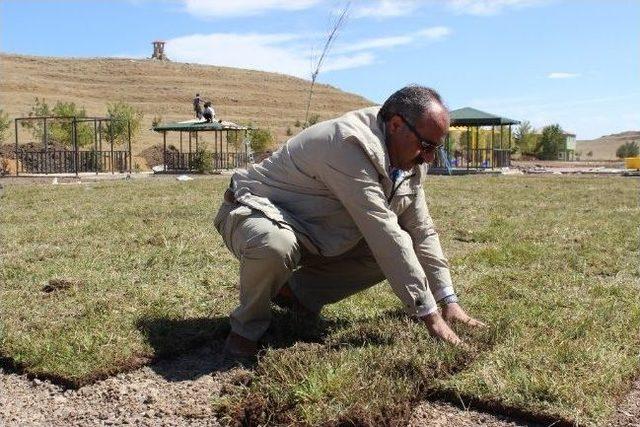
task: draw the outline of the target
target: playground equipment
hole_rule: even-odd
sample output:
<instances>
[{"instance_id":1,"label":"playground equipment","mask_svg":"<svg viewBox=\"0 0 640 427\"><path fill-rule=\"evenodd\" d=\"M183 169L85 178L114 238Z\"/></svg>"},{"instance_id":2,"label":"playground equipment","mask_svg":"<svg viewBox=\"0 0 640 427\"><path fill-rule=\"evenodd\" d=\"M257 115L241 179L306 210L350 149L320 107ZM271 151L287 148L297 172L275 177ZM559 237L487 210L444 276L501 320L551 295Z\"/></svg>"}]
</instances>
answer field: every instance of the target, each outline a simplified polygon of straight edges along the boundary
<instances>
[{"instance_id":1,"label":"playground equipment","mask_svg":"<svg viewBox=\"0 0 640 427\"><path fill-rule=\"evenodd\" d=\"M626 169L633 169L640 170L640 157L627 157L629 158L625 158L625 165Z\"/></svg>"}]
</instances>

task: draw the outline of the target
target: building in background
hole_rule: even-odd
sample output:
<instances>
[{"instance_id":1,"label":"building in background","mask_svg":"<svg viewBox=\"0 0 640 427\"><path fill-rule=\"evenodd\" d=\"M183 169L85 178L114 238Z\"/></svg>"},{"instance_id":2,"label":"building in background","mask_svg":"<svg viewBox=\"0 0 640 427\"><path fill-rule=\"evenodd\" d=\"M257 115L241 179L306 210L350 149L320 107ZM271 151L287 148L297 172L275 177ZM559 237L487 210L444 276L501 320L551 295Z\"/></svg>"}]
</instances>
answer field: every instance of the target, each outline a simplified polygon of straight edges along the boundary
<instances>
[{"instance_id":1,"label":"building in background","mask_svg":"<svg viewBox=\"0 0 640 427\"><path fill-rule=\"evenodd\" d=\"M576 140L576 135L569 133L563 133L564 138L562 144L558 148L558 160L571 161L575 160Z\"/></svg>"}]
</instances>

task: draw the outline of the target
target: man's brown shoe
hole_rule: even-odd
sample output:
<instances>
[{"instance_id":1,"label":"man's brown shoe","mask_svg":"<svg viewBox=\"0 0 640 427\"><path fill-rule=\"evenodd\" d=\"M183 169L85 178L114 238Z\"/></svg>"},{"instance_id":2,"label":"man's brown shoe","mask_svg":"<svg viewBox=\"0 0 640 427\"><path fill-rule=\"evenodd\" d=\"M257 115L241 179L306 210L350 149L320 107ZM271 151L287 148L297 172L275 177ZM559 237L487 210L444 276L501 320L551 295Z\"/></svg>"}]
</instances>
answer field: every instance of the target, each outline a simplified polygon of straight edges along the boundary
<instances>
[{"instance_id":1,"label":"man's brown shoe","mask_svg":"<svg viewBox=\"0 0 640 427\"><path fill-rule=\"evenodd\" d=\"M250 340L234 332L230 332L226 340L224 350L225 354L233 355L243 357L247 357L256 356L258 352L258 342Z\"/></svg>"},{"instance_id":2,"label":"man's brown shoe","mask_svg":"<svg viewBox=\"0 0 640 427\"><path fill-rule=\"evenodd\" d=\"M257 360L258 348L258 342L250 340L234 332L230 332L226 339L223 354L225 363L246 365L244 366L250 366L255 364Z\"/></svg>"}]
</instances>

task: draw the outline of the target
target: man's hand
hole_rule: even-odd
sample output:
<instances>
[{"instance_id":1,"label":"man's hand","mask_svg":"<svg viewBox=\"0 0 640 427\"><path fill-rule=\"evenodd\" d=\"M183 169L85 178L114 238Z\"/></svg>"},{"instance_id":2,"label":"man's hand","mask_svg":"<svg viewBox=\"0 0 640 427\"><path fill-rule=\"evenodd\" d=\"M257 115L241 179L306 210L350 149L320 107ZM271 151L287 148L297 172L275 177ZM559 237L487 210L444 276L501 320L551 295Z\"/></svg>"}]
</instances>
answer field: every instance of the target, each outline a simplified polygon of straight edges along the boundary
<instances>
[{"instance_id":1,"label":"man's hand","mask_svg":"<svg viewBox=\"0 0 640 427\"><path fill-rule=\"evenodd\" d=\"M473 327L486 327L486 324L467 315L465 311L462 309L458 303L452 303L444 306L442 310L442 316L446 322L450 323L453 322L458 322L466 324Z\"/></svg>"},{"instance_id":2,"label":"man's hand","mask_svg":"<svg viewBox=\"0 0 640 427\"><path fill-rule=\"evenodd\" d=\"M422 317L420 318L424 321L431 336L441 339L457 346L463 346L463 342L449 326L444 320L437 310L435 312Z\"/></svg>"}]
</instances>

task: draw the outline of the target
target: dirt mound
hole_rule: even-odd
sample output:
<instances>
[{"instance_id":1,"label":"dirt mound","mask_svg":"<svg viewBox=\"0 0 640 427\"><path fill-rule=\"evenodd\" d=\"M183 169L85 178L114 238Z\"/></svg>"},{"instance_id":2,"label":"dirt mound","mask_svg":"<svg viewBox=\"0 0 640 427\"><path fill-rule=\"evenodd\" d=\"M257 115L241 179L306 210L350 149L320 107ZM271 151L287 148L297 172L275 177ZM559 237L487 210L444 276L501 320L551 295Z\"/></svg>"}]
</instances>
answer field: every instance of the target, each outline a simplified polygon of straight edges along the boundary
<instances>
[{"instance_id":1,"label":"dirt mound","mask_svg":"<svg viewBox=\"0 0 640 427\"><path fill-rule=\"evenodd\" d=\"M146 163L146 165L150 168L157 165L162 165L164 160L163 157L163 145L155 145L150 147L146 148L139 153L138 157L142 158Z\"/></svg>"},{"instance_id":2,"label":"dirt mound","mask_svg":"<svg viewBox=\"0 0 640 427\"><path fill-rule=\"evenodd\" d=\"M145 166L140 165L142 169L145 167L149 169L157 165L163 165L164 160L163 153L163 145L155 145L142 150L136 158L141 159ZM175 154L179 153L179 151L174 145L168 144L166 149L168 154L174 153Z\"/></svg>"},{"instance_id":3,"label":"dirt mound","mask_svg":"<svg viewBox=\"0 0 640 427\"><path fill-rule=\"evenodd\" d=\"M0 157L2 157L14 160L16 159L15 150L15 144L4 144L0 146ZM42 153L46 151L42 143L29 142L29 143L19 145L19 148L26 151L33 152ZM69 147L55 142L51 142L47 148L50 151L72 151Z\"/></svg>"}]
</instances>

